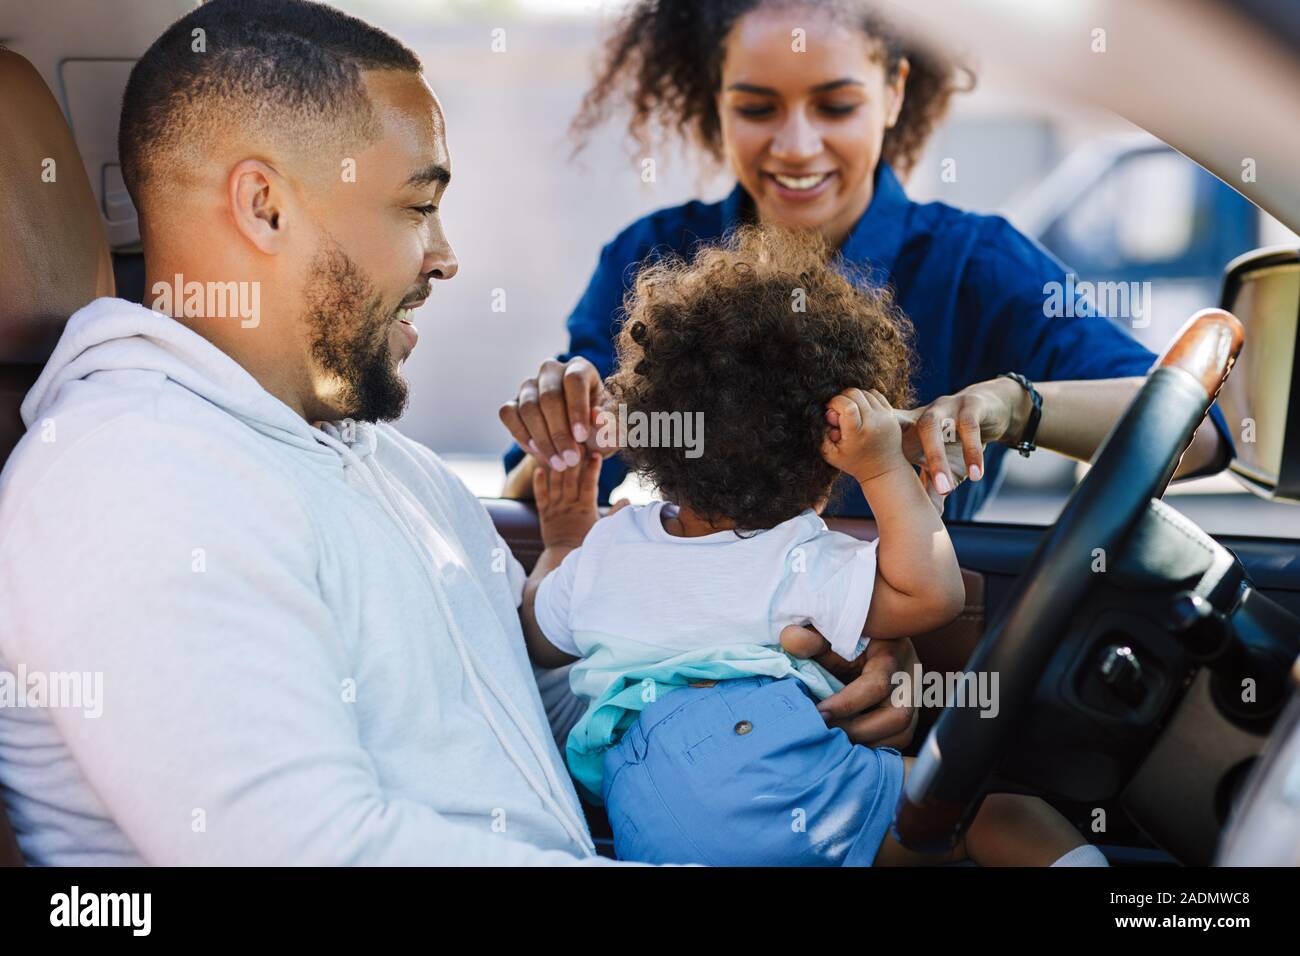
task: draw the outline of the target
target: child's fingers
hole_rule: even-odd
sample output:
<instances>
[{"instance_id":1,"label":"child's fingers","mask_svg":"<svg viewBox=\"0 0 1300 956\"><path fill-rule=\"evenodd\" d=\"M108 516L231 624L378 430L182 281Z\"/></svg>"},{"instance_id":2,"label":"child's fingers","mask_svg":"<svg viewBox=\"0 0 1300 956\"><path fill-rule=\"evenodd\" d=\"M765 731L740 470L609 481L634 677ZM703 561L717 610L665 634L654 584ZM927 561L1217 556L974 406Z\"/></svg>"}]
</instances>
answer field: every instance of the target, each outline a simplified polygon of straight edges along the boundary
<instances>
[{"instance_id":1,"label":"child's fingers","mask_svg":"<svg viewBox=\"0 0 1300 956\"><path fill-rule=\"evenodd\" d=\"M534 500L539 510L543 510L548 506L550 498L549 489L549 478L551 471L539 465L533 472L533 484Z\"/></svg>"},{"instance_id":2,"label":"child's fingers","mask_svg":"<svg viewBox=\"0 0 1300 956\"><path fill-rule=\"evenodd\" d=\"M560 481L560 500L567 501L576 501L578 496L580 477L585 468L585 461L581 458L575 466L567 468L559 475Z\"/></svg>"},{"instance_id":3,"label":"child's fingers","mask_svg":"<svg viewBox=\"0 0 1300 956\"><path fill-rule=\"evenodd\" d=\"M841 443L844 436L860 432L867 415L866 399L858 389L848 389L832 398L827 406L827 419L833 414L838 422L838 427L830 428L823 440L821 451L823 459L835 467L840 467L843 451Z\"/></svg>"},{"instance_id":4,"label":"child's fingers","mask_svg":"<svg viewBox=\"0 0 1300 956\"><path fill-rule=\"evenodd\" d=\"M827 434L827 436L831 442L836 443L840 442L842 438L842 433L840 427L840 419L838 411L828 406L825 416L829 428Z\"/></svg>"},{"instance_id":5,"label":"child's fingers","mask_svg":"<svg viewBox=\"0 0 1300 956\"><path fill-rule=\"evenodd\" d=\"M597 497L602 458L598 453L589 453L581 470L579 481L578 493L582 501L594 501Z\"/></svg>"},{"instance_id":6,"label":"child's fingers","mask_svg":"<svg viewBox=\"0 0 1300 956\"><path fill-rule=\"evenodd\" d=\"M608 516L614 514L631 504L630 500L626 498L623 498L613 504L605 516Z\"/></svg>"},{"instance_id":7,"label":"child's fingers","mask_svg":"<svg viewBox=\"0 0 1300 956\"><path fill-rule=\"evenodd\" d=\"M849 390L845 393L853 402L856 407L860 422L866 422L871 416L873 408L866 395L861 389L854 388Z\"/></svg>"},{"instance_id":8,"label":"child's fingers","mask_svg":"<svg viewBox=\"0 0 1300 956\"><path fill-rule=\"evenodd\" d=\"M861 406L851 397L850 393L858 390L852 389L833 397L828 404L828 411L833 411L838 415L840 432L853 431L861 427L863 412Z\"/></svg>"},{"instance_id":9,"label":"child's fingers","mask_svg":"<svg viewBox=\"0 0 1300 956\"><path fill-rule=\"evenodd\" d=\"M885 412L887 407L875 390L866 390L863 394L863 401L866 410L863 418L870 421L874 425L878 425L879 421Z\"/></svg>"}]
</instances>

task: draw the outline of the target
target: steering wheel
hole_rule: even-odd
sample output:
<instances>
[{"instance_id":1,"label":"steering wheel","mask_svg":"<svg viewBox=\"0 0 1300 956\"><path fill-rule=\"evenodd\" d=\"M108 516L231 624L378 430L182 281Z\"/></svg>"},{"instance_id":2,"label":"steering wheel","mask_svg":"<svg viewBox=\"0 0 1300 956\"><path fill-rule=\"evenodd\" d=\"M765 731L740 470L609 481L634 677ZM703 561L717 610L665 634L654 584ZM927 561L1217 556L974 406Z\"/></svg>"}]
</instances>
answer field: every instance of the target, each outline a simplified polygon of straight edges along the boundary
<instances>
[{"instance_id":1,"label":"steering wheel","mask_svg":"<svg viewBox=\"0 0 1300 956\"><path fill-rule=\"evenodd\" d=\"M967 672L999 674L1000 712L997 719L983 719L976 708L947 708L931 731L910 772L896 810L894 828L900 843L915 850L941 852L954 847L974 816L992 773L996 770L1069 623L1092 587L1092 565L1098 554L1115 556L1147 510L1151 499L1160 497L1237 357L1245 337L1240 322L1225 310L1205 309L1192 316L1156 364L1132 403L1102 444L1086 477L1070 496L1058 520L1039 543L997 621L989 629L967 665Z\"/></svg>"}]
</instances>

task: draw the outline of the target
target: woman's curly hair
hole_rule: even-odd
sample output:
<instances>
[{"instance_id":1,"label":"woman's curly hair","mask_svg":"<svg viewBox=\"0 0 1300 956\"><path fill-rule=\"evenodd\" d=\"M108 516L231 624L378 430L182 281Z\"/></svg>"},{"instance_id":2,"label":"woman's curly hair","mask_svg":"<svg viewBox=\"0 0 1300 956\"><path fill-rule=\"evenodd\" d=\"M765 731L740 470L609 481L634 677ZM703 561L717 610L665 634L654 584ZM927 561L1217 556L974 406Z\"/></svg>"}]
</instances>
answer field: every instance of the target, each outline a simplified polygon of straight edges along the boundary
<instances>
[{"instance_id":1,"label":"woman's curly hair","mask_svg":"<svg viewBox=\"0 0 1300 956\"><path fill-rule=\"evenodd\" d=\"M702 414L702 453L675 447L626 447L622 453L630 468L654 483L664 497L712 521L727 519L746 531L773 527L821 501L830 490L838 472L821 457L827 401L846 388L878 389L895 407L911 407L912 329L887 290L850 275L841 258L830 259L825 242L818 234L747 225L717 245L701 247L689 263L680 258L663 258L640 270L624 304L627 314L617 337L618 367L606 384L626 421L651 421L654 413Z\"/></svg>"},{"instance_id":2,"label":"woman's curly hair","mask_svg":"<svg viewBox=\"0 0 1300 956\"><path fill-rule=\"evenodd\" d=\"M905 57L910 65L903 105L897 123L885 133L881 158L903 176L914 166L930 134L945 115L952 94L974 88L973 70L931 47L906 39L864 0L637 0L620 22L608 42L594 83L571 126L581 148L592 131L606 120L612 108L626 98L631 105L628 131L641 148L648 148L659 131L674 133L703 147L716 161L722 158L721 124L716 99L721 82L726 40L736 21L761 6L823 8L854 22L877 43L878 53L891 79Z\"/></svg>"}]
</instances>

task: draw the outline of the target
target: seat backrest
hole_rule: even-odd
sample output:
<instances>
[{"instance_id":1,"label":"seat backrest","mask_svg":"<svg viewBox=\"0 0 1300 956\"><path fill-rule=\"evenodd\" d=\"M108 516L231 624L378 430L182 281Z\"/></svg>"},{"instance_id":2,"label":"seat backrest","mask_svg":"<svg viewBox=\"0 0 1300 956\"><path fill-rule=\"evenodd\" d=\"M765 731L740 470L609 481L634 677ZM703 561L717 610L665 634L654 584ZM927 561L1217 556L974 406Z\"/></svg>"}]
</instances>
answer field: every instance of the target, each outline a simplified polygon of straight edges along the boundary
<instances>
[{"instance_id":1,"label":"seat backrest","mask_svg":"<svg viewBox=\"0 0 1300 956\"><path fill-rule=\"evenodd\" d=\"M102 220L97 210L81 157L57 102L33 66L22 56L0 47L0 131L0 259L3 278L0 284L0 465L24 432L17 407L54 347L69 316L97 296L114 294L112 265Z\"/></svg>"},{"instance_id":2,"label":"seat backrest","mask_svg":"<svg viewBox=\"0 0 1300 956\"><path fill-rule=\"evenodd\" d=\"M24 432L18 408L54 347L69 316L96 297L114 293L111 259L103 226L79 152L59 106L34 67L20 55L0 47L0 183L5 184L0 191L0 466ZM0 800L0 865L21 865L17 844Z\"/></svg>"}]
</instances>

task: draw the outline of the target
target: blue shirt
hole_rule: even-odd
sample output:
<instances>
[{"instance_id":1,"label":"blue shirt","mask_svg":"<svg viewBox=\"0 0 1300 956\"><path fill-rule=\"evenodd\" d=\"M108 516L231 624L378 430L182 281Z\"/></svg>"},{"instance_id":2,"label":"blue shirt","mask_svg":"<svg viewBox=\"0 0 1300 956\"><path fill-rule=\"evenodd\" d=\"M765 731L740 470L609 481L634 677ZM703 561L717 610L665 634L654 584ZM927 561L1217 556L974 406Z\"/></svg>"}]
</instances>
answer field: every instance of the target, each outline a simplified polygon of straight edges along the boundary
<instances>
[{"instance_id":1,"label":"blue shirt","mask_svg":"<svg viewBox=\"0 0 1300 956\"><path fill-rule=\"evenodd\" d=\"M877 169L873 199L839 250L847 262L877 282L893 286L897 302L913 324L918 362L912 384L921 405L1007 371L1017 371L1034 381L1077 380L1145 376L1156 357L1117 323L1098 315L1081 299L1060 318L1047 315L1045 284L1055 282L1067 289L1067 268L1000 216L974 214L937 202L922 204L910 200L890 167L882 162ZM724 201L709 204L696 201L658 211L633 223L603 249L595 273L567 323L571 343L562 360L581 355L593 363L604 378L614 370L614 338L623 314L623 299L642 263L665 254L689 257L696 245L717 241L730 230L754 218L752 201L739 185ZM980 482L964 482L950 495L944 512L947 520L969 520L997 485L1007 447L992 443L985 449L985 477ZM841 481L827 514L870 516L869 508L856 482ZM616 456L604 462L600 483L601 504L628 473L625 464ZM1211 411L1225 442L1232 443L1217 405ZM509 470L524 456L516 445L504 457Z\"/></svg>"}]
</instances>

